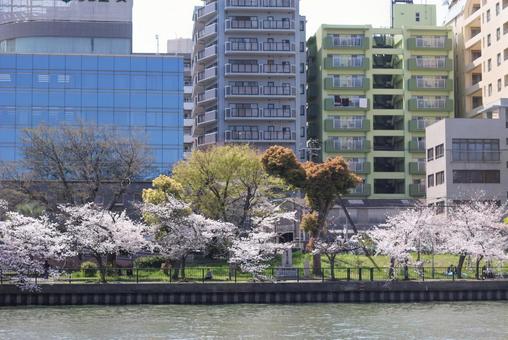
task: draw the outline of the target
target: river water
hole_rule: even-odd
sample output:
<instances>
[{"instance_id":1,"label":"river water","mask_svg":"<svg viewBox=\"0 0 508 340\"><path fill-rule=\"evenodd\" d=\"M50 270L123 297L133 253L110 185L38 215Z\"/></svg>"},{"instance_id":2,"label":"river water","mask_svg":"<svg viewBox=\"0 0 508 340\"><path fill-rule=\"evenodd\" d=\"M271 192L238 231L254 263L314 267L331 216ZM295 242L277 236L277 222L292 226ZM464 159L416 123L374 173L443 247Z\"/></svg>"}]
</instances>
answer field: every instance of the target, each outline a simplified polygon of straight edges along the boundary
<instances>
[{"instance_id":1,"label":"river water","mask_svg":"<svg viewBox=\"0 0 508 340\"><path fill-rule=\"evenodd\" d=\"M45 308L0 308L0 340L19 339L226 339L393 339L508 339L508 302L486 302L462 303L381 304L318 304L296 305L235 305L213 306L183 306L175 305L103 307L98 306Z\"/></svg>"}]
</instances>

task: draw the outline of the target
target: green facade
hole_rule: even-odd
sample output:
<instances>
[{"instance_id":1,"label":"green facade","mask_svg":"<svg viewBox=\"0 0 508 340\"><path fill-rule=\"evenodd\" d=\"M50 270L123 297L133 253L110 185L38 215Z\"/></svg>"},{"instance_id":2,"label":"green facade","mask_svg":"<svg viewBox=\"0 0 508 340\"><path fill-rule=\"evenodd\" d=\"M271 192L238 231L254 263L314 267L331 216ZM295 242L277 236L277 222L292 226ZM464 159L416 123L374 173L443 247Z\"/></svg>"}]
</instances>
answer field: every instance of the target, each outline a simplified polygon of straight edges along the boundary
<instances>
[{"instance_id":1,"label":"green facade","mask_svg":"<svg viewBox=\"0 0 508 340\"><path fill-rule=\"evenodd\" d=\"M351 197L374 199L405 199L422 198L425 194L425 170L421 165L425 158L425 126L438 119L453 117L454 108L453 93L453 53L451 44L452 30L445 27L421 26L379 29L368 26L352 26L322 25L316 34L308 40L309 65L308 82L308 136L322 142L322 160L339 155L348 160L351 167L364 179L364 183L351 193Z\"/></svg>"}]
</instances>

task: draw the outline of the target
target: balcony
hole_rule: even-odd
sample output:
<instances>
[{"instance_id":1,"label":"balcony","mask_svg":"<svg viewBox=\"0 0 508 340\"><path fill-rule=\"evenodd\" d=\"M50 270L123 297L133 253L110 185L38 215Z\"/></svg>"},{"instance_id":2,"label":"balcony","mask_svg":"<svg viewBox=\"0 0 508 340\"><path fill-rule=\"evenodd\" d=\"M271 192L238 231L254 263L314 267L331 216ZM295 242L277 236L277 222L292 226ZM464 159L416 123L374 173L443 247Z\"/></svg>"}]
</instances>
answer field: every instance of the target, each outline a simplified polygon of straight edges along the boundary
<instances>
[{"instance_id":1,"label":"balcony","mask_svg":"<svg viewBox=\"0 0 508 340\"><path fill-rule=\"evenodd\" d=\"M228 32L260 32L289 32L293 33L295 28L295 24L293 20L260 20L262 21L254 20L247 20L227 19L225 22L225 31Z\"/></svg>"},{"instance_id":2,"label":"balcony","mask_svg":"<svg viewBox=\"0 0 508 340\"><path fill-rule=\"evenodd\" d=\"M263 97L268 96L273 98L282 97L280 98L291 97L296 97L296 88L287 86L226 86L225 91L226 89L226 97Z\"/></svg>"},{"instance_id":3,"label":"balcony","mask_svg":"<svg viewBox=\"0 0 508 340\"><path fill-rule=\"evenodd\" d=\"M262 51L267 52L275 52L294 53L295 51L295 44L293 43L281 42L265 42L261 43Z\"/></svg>"},{"instance_id":4,"label":"balcony","mask_svg":"<svg viewBox=\"0 0 508 340\"><path fill-rule=\"evenodd\" d=\"M217 110L212 110L214 111L210 111L197 115L196 120L196 126L201 127L205 126L209 124L216 123L217 121Z\"/></svg>"},{"instance_id":5,"label":"balcony","mask_svg":"<svg viewBox=\"0 0 508 340\"><path fill-rule=\"evenodd\" d=\"M453 90L453 79L431 79L433 78L426 79L422 79L412 78L408 80L408 89L411 91L445 91L449 92Z\"/></svg>"},{"instance_id":6,"label":"balcony","mask_svg":"<svg viewBox=\"0 0 508 340\"><path fill-rule=\"evenodd\" d=\"M197 102L198 104L202 104L213 101L217 100L217 89L215 88L207 90L206 91L198 95Z\"/></svg>"},{"instance_id":7,"label":"balcony","mask_svg":"<svg viewBox=\"0 0 508 340\"><path fill-rule=\"evenodd\" d=\"M434 58L428 57L430 58L410 58L408 61L408 69L413 71L416 70L423 71L427 70L434 71L434 70L441 71L451 71L453 68L453 60L446 58Z\"/></svg>"},{"instance_id":8,"label":"balcony","mask_svg":"<svg viewBox=\"0 0 508 340\"><path fill-rule=\"evenodd\" d=\"M409 165L409 174L414 175L425 175L426 173L426 166L425 162L410 162Z\"/></svg>"},{"instance_id":9,"label":"balcony","mask_svg":"<svg viewBox=\"0 0 508 340\"><path fill-rule=\"evenodd\" d=\"M367 140L355 141L350 141L342 143L338 140L328 139L330 140L325 141L325 152L328 153L367 153L371 151L371 142Z\"/></svg>"},{"instance_id":10,"label":"balcony","mask_svg":"<svg viewBox=\"0 0 508 340\"><path fill-rule=\"evenodd\" d=\"M448 38L444 37L415 37L407 39L407 49L412 50L451 50L452 46L452 40Z\"/></svg>"},{"instance_id":11,"label":"balcony","mask_svg":"<svg viewBox=\"0 0 508 340\"><path fill-rule=\"evenodd\" d=\"M450 112L454 110L453 105L454 105L453 100L448 98L446 99L423 99L413 98L408 101L408 105L409 111L439 111Z\"/></svg>"},{"instance_id":12,"label":"balcony","mask_svg":"<svg viewBox=\"0 0 508 340\"><path fill-rule=\"evenodd\" d=\"M328 70L368 70L370 62L366 57L358 58L340 58L326 57L324 63L324 68Z\"/></svg>"},{"instance_id":13,"label":"balcony","mask_svg":"<svg viewBox=\"0 0 508 340\"><path fill-rule=\"evenodd\" d=\"M419 140L412 140L410 141L409 142L409 152L414 153L422 153L426 152L425 145L425 141Z\"/></svg>"},{"instance_id":14,"label":"balcony","mask_svg":"<svg viewBox=\"0 0 508 340\"><path fill-rule=\"evenodd\" d=\"M325 98L324 102L324 106L325 110L338 111L367 111L369 108L369 101L365 98L357 98L343 97L343 98L348 100L346 101L342 101L342 97L340 102L335 100L332 96L332 98Z\"/></svg>"},{"instance_id":15,"label":"balcony","mask_svg":"<svg viewBox=\"0 0 508 340\"><path fill-rule=\"evenodd\" d=\"M325 120L325 125L324 130L327 132L339 132L343 131L358 132L365 132L370 131L370 120L364 119L334 119L330 118Z\"/></svg>"},{"instance_id":16,"label":"balcony","mask_svg":"<svg viewBox=\"0 0 508 340\"><path fill-rule=\"evenodd\" d=\"M197 74L197 82L200 86L201 85L209 83L213 81L217 78L217 67L212 67L207 69Z\"/></svg>"},{"instance_id":17,"label":"balcony","mask_svg":"<svg viewBox=\"0 0 508 340\"><path fill-rule=\"evenodd\" d=\"M426 188L424 184L410 184L409 187L409 195L412 197L425 197L426 193Z\"/></svg>"},{"instance_id":18,"label":"balcony","mask_svg":"<svg viewBox=\"0 0 508 340\"><path fill-rule=\"evenodd\" d=\"M296 117L296 112L295 110L280 108L227 108L225 111L225 120L294 120Z\"/></svg>"},{"instance_id":19,"label":"balcony","mask_svg":"<svg viewBox=\"0 0 508 340\"><path fill-rule=\"evenodd\" d=\"M349 170L357 174L370 174L372 170L372 166L370 162L350 162L352 161L348 162L348 166Z\"/></svg>"},{"instance_id":20,"label":"balcony","mask_svg":"<svg viewBox=\"0 0 508 340\"><path fill-rule=\"evenodd\" d=\"M199 63L203 63L214 59L217 58L217 45L213 45L209 46L202 50L198 52L197 60Z\"/></svg>"},{"instance_id":21,"label":"balcony","mask_svg":"<svg viewBox=\"0 0 508 340\"><path fill-rule=\"evenodd\" d=\"M207 26L202 30L197 33L197 41L201 43L204 43L211 40L217 36L217 25L218 24L214 23Z\"/></svg>"},{"instance_id":22,"label":"balcony","mask_svg":"<svg viewBox=\"0 0 508 340\"><path fill-rule=\"evenodd\" d=\"M277 42L265 42L261 43L255 42L231 42L229 41L225 43L225 50L226 54L246 54L250 55L255 54L283 55L294 54L295 52L295 43Z\"/></svg>"},{"instance_id":23,"label":"balcony","mask_svg":"<svg viewBox=\"0 0 508 340\"><path fill-rule=\"evenodd\" d=\"M409 122L409 131L412 132L425 132L425 129L427 125L427 122L423 120L419 119L414 119Z\"/></svg>"},{"instance_id":24,"label":"balcony","mask_svg":"<svg viewBox=\"0 0 508 340\"><path fill-rule=\"evenodd\" d=\"M370 196L372 191L371 186L370 184L363 183L358 185L354 188L350 190L348 194L345 196L352 197L366 197Z\"/></svg>"},{"instance_id":25,"label":"balcony","mask_svg":"<svg viewBox=\"0 0 508 340\"><path fill-rule=\"evenodd\" d=\"M213 145L217 143L217 132L213 132L211 133L210 133L199 136L198 137L196 141L198 147L208 146L209 145Z\"/></svg>"},{"instance_id":26,"label":"balcony","mask_svg":"<svg viewBox=\"0 0 508 340\"><path fill-rule=\"evenodd\" d=\"M192 102L184 102L184 110L187 111L192 111L194 108L194 103Z\"/></svg>"},{"instance_id":27,"label":"balcony","mask_svg":"<svg viewBox=\"0 0 508 340\"><path fill-rule=\"evenodd\" d=\"M243 11L246 10L261 10L278 11L276 10L285 11L295 9L295 0L227 0L225 8L228 10L239 8Z\"/></svg>"},{"instance_id":28,"label":"balcony","mask_svg":"<svg viewBox=\"0 0 508 340\"><path fill-rule=\"evenodd\" d=\"M357 49L364 50L369 47L369 38L365 37L354 37L346 36L340 37L328 36L324 38L323 45L325 49L354 49L359 50Z\"/></svg>"},{"instance_id":29,"label":"balcony","mask_svg":"<svg viewBox=\"0 0 508 340\"><path fill-rule=\"evenodd\" d=\"M196 20L202 22L206 22L210 19L215 15L217 14L217 2L213 2L213 3L208 4L198 9L196 13Z\"/></svg>"},{"instance_id":30,"label":"balcony","mask_svg":"<svg viewBox=\"0 0 508 340\"><path fill-rule=\"evenodd\" d=\"M260 43L254 42L233 42L229 41L225 43L225 49L226 53L231 52L258 52L260 49Z\"/></svg>"},{"instance_id":31,"label":"balcony","mask_svg":"<svg viewBox=\"0 0 508 340\"><path fill-rule=\"evenodd\" d=\"M287 64L225 64L225 75L234 75L253 76L257 75L262 76L285 76L292 75L296 74L296 69L295 65Z\"/></svg>"},{"instance_id":32,"label":"balcony","mask_svg":"<svg viewBox=\"0 0 508 340\"><path fill-rule=\"evenodd\" d=\"M225 131L225 141L228 142L253 143L273 143L274 141L280 143L296 143L296 133L288 131Z\"/></svg>"},{"instance_id":33,"label":"balcony","mask_svg":"<svg viewBox=\"0 0 508 340\"><path fill-rule=\"evenodd\" d=\"M370 89L370 81L367 77L361 78L334 77L325 78L324 84L324 88L328 90L362 90L366 91Z\"/></svg>"}]
</instances>

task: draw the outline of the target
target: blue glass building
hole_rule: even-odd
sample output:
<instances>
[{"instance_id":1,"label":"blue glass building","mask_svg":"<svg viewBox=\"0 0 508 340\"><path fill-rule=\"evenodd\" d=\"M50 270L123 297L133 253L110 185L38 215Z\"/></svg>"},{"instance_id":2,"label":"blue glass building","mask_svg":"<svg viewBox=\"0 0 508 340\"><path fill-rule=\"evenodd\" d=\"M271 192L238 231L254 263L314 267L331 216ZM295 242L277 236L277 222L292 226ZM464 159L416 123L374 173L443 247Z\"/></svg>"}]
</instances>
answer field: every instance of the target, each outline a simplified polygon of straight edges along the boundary
<instances>
[{"instance_id":1,"label":"blue glass building","mask_svg":"<svg viewBox=\"0 0 508 340\"><path fill-rule=\"evenodd\" d=\"M24 129L44 124L51 126L62 124L74 124L81 121L99 126L111 126L127 134L143 135L153 152L155 174L169 172L172 165L183 157L183 58L154 55L94 55L0 54L0 161L15 161L23 157L19 145Z\"/></svg>"}]
</instances>

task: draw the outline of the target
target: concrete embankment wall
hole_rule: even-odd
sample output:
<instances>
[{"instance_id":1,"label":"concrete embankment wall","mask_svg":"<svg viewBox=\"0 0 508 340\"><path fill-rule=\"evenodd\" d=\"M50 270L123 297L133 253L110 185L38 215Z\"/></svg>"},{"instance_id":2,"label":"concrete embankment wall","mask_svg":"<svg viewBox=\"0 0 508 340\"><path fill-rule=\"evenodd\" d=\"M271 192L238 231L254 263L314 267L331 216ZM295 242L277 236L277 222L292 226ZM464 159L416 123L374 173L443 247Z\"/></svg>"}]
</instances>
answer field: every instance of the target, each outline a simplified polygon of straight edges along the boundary
<instances>
[{"instance_id":1,"label":"concrete embankment wall","mask_svg":"<svg viewBox=\"0 0 508 340\"><path fill-rule=\"evenodd\" d=\"M220 304L243 303L277 303L358 302L416 302L441 301L508 300L508 281L497 281L413 282L336 282L314 283L244 283L240 284L220 283L196 284L192 283L172 284L67 284L43 285L38 293L21 292L16 286L0 285L0 306L45 305L85 305L90 304L103 305L148 304Z\"/></svg>"}]
</instances>

